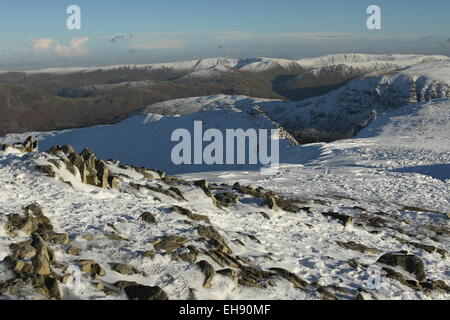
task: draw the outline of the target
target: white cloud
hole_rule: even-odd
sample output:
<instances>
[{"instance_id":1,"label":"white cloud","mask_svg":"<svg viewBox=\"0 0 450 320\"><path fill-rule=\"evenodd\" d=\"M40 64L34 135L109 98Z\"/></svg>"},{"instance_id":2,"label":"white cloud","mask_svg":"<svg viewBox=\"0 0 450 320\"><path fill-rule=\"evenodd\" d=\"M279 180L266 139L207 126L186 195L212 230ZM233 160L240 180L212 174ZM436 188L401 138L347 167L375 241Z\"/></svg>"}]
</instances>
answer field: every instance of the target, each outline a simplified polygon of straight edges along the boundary
<instances>
[{"instance_id":1,"label":"white cloud","mask_svg":"<svg viewBox=\"0 0 450 320\"><path fill-rule=\"evenodd\" d=\"M87 37L82 38L73 38L70 43L70 45L63 45L58 41L54 39L50 38L41 38L34 40L31 49L33 53L43 54L54 54L60 56L77 56L88 55L89 51L85 46L90 39Z\"/></svg>"}]
</instances>

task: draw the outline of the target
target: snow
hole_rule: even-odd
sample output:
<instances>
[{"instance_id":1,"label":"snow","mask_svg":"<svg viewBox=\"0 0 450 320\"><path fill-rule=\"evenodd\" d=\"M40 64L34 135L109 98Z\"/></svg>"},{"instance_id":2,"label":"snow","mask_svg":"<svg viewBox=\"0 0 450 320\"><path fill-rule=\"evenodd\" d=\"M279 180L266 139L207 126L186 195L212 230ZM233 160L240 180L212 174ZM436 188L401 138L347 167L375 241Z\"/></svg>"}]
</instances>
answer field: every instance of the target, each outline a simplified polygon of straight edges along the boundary
<instances>
[{"instance_id":1,"label":"snow","mask_svg":"<svg viewBox=\"0 0 450 320\"><path fill-rule=\"evenodd\" d=\"M109 71L123 68L155 70L170 69L177 71L189 71L193 77L198 76L204 76L208 77L217 72L226 72L238 70L252 72L259 72L269 70L275 67L281 67L286 69L302 67L308 69L318 69L332 65L344 65L352 67L365 68L369 72L376 70L396 69L416 64L424 61L445 60L449 58L447 56L433 55L404 55L400 54L390 55L348 54L335 54L314 58L310 58L295 60L271 58L254 58L242 59L220 58L211 58L195 60L152 64L137 64L85 67L50 68L26 71L29 74L43 73L60 74L66 74L82 72Z\"/></svg>"},{"instance_id":2,"label":"snow","mask_svg":"<svg viewBox=\"0 0 450 320\"><path fill-rule=\"evenodd\" d=\"M180 187L188 201L184 202L148 191L138 191L126 187L128 182L143 184L151 183L134 170L121 168L110 162L109 168L123 176L122 191L106 190L82 184L65 169L57 170L57 177L70 182L73 186L35 172L35 164L46 164L53 156L40 152L22 154L10 149L0 152L0 239L0 258L7 256L9 244L23 240L27 237L14 238L5 234L2 226L6 221L6 215L22 212L22 207L37 201L55 226L56 231L69 233L73 244L83 249L80 258L93 259L104 267L107 275L100 280L109 284L119 280L135 281L144 285L159 286L173 299L319 299L318 294L296 289L286 280L276 280L275 286L263 290L234 285L230 279L216 275L210 289L202 288L203 276L192 264L181 261L172 261L168 255L158 254L154 260L142 257L142 252L152 249L154 240L163 235L182 235L198 246L195 228L185 223L186 217L170 212L169 208L175 204L207 216L225 239L235 254L248 260L250 265L266 269L273 267L285 268L311 283L319 282L321 286L336 285L347 288L354 298L368 276L363 270L349 267L348 260L355 258L361 262L372 266L383 253L405 250L421 258L425 262L427 278L450 283L449 262L436 253L430 253L395 240L400 237L445 249L450 248L450 238L426 231L430 227L449 228L446 213L450 213L450 98L444 98L382 110L374 121L353 139L299 146L283 143L280 170L269 177L261 176L259 169L250 167L216 168L200 167L176 168L171 165L169 135L175 128L190 127L194 120L203 120L206 128L273 128L275 124L263 115L250 112L257 104L272 117L295 117L303 110L297 104L238 96L220 95L176 100L157 105L180 115L154 115L150 106L147 114L130 118L117 124L56 132L10 135L0 140L4 143L22 140L30 134L39 139L41 151L55 144L72 144L78 151L87 145L102 159L117 158L122 163L167 170L187 180L206 179L211 182L233 185L236 181L273 190L282 195L306 199L311 212L304 210L294 213L275 211L260 206L259 200L248 197L224 210L216 208L200 189L189 186ZM388 83L395 88L403 88L405 78L427 77L427 81L448 83L448 62L428 62L420 66L408 68L395 75L365 80L350 84L353 93L359 93L380 83ZM431 295L408 288L391 279L383 278L380 288L373 293L380 299L450 299L449 294L435 292ZM365 214L376 217L381 212L396 219L396 229L381 228L374 231L362 224L346 227L321 215L325 211L339 212L362 220ZM63 298L88 299L125 299L124 294L115 297L106 295L92 286L89 276L84 275L78 293L65 289ZM333 99L344 97L339 90L324 97L316 98L317 106L328 112L339 112ZM380 254L365 254L339 247L335 241L356 242L380 250ZM112 271L108 262L127 263L148 274L127 276ZM64 253L64 248L55 246L57 260L70 265L75 258ZM138 216L147 211L153 212L158 222L157 226L142 222ZM111 231L111 223L127 241L109 240L104 235ZM12 275L0 265L0 281ZM200 259L208 260L219 271L219 266L203 254ZM95 237L91 242L82 237L87 233ZM271 219L265 219L259 212L265 212ZM259 243L244 234L256 237ZM362 212L354 207L364 208L367 212ZM419 207L415 211L404 207ZM232 240L242 240L243 246Z\"/></svg>"}]
</instances>

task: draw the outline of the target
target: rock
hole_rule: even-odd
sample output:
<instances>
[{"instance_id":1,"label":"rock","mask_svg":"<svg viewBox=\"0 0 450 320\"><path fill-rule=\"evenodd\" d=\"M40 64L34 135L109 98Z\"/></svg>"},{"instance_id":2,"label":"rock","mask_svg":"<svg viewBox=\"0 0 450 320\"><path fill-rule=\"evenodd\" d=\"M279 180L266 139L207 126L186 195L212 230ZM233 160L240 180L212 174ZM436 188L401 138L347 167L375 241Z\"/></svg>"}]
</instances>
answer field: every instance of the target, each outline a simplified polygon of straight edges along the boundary
<instances>
[{"instance_id":1,"label":"rock","mask_svg":"<svg viewBox=\"0 0 450 320\"><path fill-rule=\"evenodd\" d=\"M110 240L123 241L127 241L129 240L115 233L108 233L104 235Z\"/></svg>"},{"instance_id":2,"label":"rock","mask_svg":"<svg viewBox=\"0 0 450 320\"><path fill-rule=\"evenodd\" d=\"M32 241L31 240L27 240L27 241L16 243L11 244L9 247L12 253L12 256L19 259L29 259L33 258L36 254L36 249L31 245Z\"/></svg>"},{"instance_id":3,"label":"rock","mask_svg":"<svg viewBox=\"0 0 450 320\"><path fill-rule=\"evenodd\" d=\"M201 252L194 246L190 245L186 247L181 247L175 251L171 252L172 256L173 259L176 260L180 259L187 262L194 263Z\"/></svg>"},{"instance_id":4,"label":"rock","mask_svg":"<svg viewBox=\"0 0 450 320\"><path fill-rule=\"evenodd\" d=\"M58 283L56 279L54 277L50 276L45 276L44 279L44 284L48 298L53 299L59 300L61 299L61 295L59 289Z\"/></svg>"},{"instance_id":5,"label":"rock","mask_svg":"<svg viewBox=\"0 0 450 320\"><path fill-rule=\"evenodd\" d=\"M76 261L80 266L81 271L86 273L90 273L92 275L104 276L106 273L104 269L97 263L93 260L80 260Z\"/></svg>"},{"instance_id":6,"label":"rock","mask_svg":"<svg viewBox=\"0 0 450 320\"><path fill-rule=\"evenodd\" d=\"M156 220L155 216L152 213L148 212L144 212L146 213L141 214L140 219L148 223L155 224L157 223Z\"/></svg>"},{"instance_id":7,"label":"rock","mask_svg":"<svg viewBox=\"0 0 450 320\"><path fill-rule=\"evenodd\" d=\"M107 165L104 161L96 159L95 164L95 168L97 172L98 184L97 184L99 187L107 189L109 186L108 182L109 176L109 169Z\"/></svg>"},{"instance_id":8,"label":"rock","mask_svg":"<svg viewBox=\"0 0 450 320\"><path fill-rule=\"evenodd\" d=\"M335 294L331 292L328 288L322 286L318 288L317 291L320 295L322 300L340 300Z\"/></svg>"},{"instance_id":9,"label":"rock","mask_svg":"<svg viewBox=\"0 0 450 320\"><path fill-rule=\"evenodd\" d=\"M24 149L25 147L25 152L31 152L35 151L38 147L38 141L34 140L35 139L31 136L29 136L23 143Z\"/></svg>"},{"instance_id":10,"label":"rock","mask_svg":"<svg viewBox=\"0 0 450 320\"><path fill-rule=\"evenodd\" d=\"M215 250L211 251L203 252L207 255L222 267L228 267L237 268L241 265L239 261L230 255L219 250Z\"/></svg>"},{"instance_id":11,"label":"rock","mask_svg":"<svg viewBox=\"0 0 450 320\"><path fill-rule=\"evenodd\" d=\"M45 232L41 232L40 234L45 241L52 243L58 244L65 245L69 243L69 238L67 234L63 233L58 233L51 231L47 231Z\"/></svg>"},{"instance_id":12,"label":"rock","mask_svg":"<svg viewBox=\"0 0 450 320\"><path fill-rule=\"evenodd\" d=\"M231 278L231 279L237 287L238 283L238 276L236 271L232 269L227 268L227 269L218 270L217 273L223 276Z\"/></svg>"},{"instance_id":13,"label":"rock","mask_svg":"<svg viewBox=\"0 0 450 320\"><path fill-rule=\"evenodd\" d=\"M200 237L202 237L213 240L218 244L220 244L223 252L230 254L232 253L231 249L227 245L225 240L213 226L208 226L200 225L197 230L198 233Z\"/></svg>"},{"instance_id":14,"label":"rock","mask_svg":"<svg viewBox=\"0 0 450 320\"><path fill-rule=\"evenodd\" d=\"M34 272L33 266L29 263L25 262L24 261L11 256L7 256L3 261L6 265L8 265L17 276L21 278L25 278L31 274L35 273Z\"/></svg>"},{"instance_id":15,"label":"rock","mask_svg":"<svg viewBox=\"0 0 450 320\"><path fill-rule=\"evenodd\" d=\"M346 226L353 225L355 221L355 220L353 217L332 212L325 212L321 214L325 216L325 217L329 217L333 219L337 220L346 227Z\"/></svg>"},{"instance_id":16,"label":"rock","mask_svg":"<svg viewBox=\"0 0 450 320\"><path fill-rule=\"evenodd\" d=\"M41 275L49 275L52 273L50 265L50 262L47 256L41 252L36 254L32 261L33 267L36 274Z\"/></svg>"},{"instance_id":17,"label":"rock","mask_svg":"<svg viewBox=\"0 0 450 320\"><path fill-rule=\"evenodd\" d=\"M437 280L433 281L429 280L426 282L420 284L425 288L425 289L433 291L437 291L441 293L450 293L450 286L449 286L442 280Z\"/></svg>"},{"instance_id":18,"label":"rock","mask_svg":"<svg viewBox=\"0 0 450 320\"><path fill-rule=\"evenodd\" d=\"M383 270L385 273L386 277L394 280L399 282L400 283L413 289L418 291L422 291L422 286L416 281L412 280L408 280L400 273L392 269L385 267L384 266Z\"/></svg>"},{"instance_id":19,"label":"rock","mask_svg":"<svg viewBox=\"0 0 450 320\"><path fill-rule=\"evenodd\" d=\"M377 262L393 266L401 267L401 268L410 273L415 275L416 279L420 282L425 282L426 278L425 266L422 260L418 256L413 255L389 253L380 257Z\"/></svg>"},{"instance_id":20,"label":"rock","mask_svg":"<svg viewBox=\"0 0 450 320\"><path fill-rule=\"evenodd\" d=\"M11 279L4 282L0 282L0 293L4 293L15 294L19 293L22 289L23 287L27 285L28 284L21 279L17 278L14 279Z\"/></svg>"},{"instance_id":21,"label":"rock","mask_svg":"<svg viewBox=\"0 0 450 320\"><path fill-rule=\"evenodd\" d=\"M39 275L50 275L52 272L51 267L51 263L53 258L53 254L51 250L47 246L45 242L39 234L35 233L32 236L32 245L36 250L36 254L32 260L32 264L34 269L34 272Z\"/></svg>"},{"instance_id":22,"label":"rock","mask_svg":"<svg viewBox=\"0 0 450 320\"><path fill-rule=\"evenodd\" d=\"M439 253L443 259L447 259L448 255L448 253L445 249L441 249L434 246L427 245L420 243L416 242L412 242L402 238L397 238L398 241L423 250L429 253Z\"/></svg>"},{"instance_id":23,"label":"rock","mask_svg":"<svg viewBox=\"0 0 450 320\"><path fill-rule=\"evenodd\" d=\"M54 178L56 177L56 173L52 165L38 165L34 168L38 171L44 174L49 177Z\"/></svg>"},{"instance_id":24,"label":"rock","mask_svg":"<svg viewBox=\"0 0 450 320\"><path fill-rule=\"evenodd\" d=\"M178 248L182 246L183 246L183 244L187 242L187 239L183 237L179 236L166 236L161 238L154 244L154 248L157 250L163 250L170 251Z\"/></svg>"},{"instance_id":25,"label":"rock","mask_svg":"<svg viewBox=\"0 0 450 320\"><path fill-rule=\"evenodd\" d=\"M270 216L265 212L258 212L261 216L267 220L270 220Z\"/></svg>"},{"instance_id":26,"label":"rock","mask_svg":"<svg viewBox=\"0 0 450 320\"><path fill-rule=\"evenodd\" d=\"M12 235L16 235L16 232L19 231L23 232L28 235L30 235L37 230L38 226L38 222L36 218L35 218L30 214L28 214L24 217L18 214L13 214L8 216L8 219L5 225L5 229L8 234Z\"/></svg>"},{"instance_id":27,"label":"rock","mask_svg":"<svg viewBox=\"0 0 450 320\"><path fill-rule=\"evenodd\" d=\"M129 300L168 300L168 296L160 287L156 286L152 287L139 284L135 282L119 281L114 284L117 288L124 289L125 292Z\"/></svg>"},{"instance_id":28,"label":"rock","mask_svg":"<svg viewBox=\"0 0 450 320\"><path fill-rule=\"evenodd\" d=\"M182 215L186 216L190 219L196 221L203 221L207 223L210 223L209 217L202 215L192 213L190 210L183 208L179 206L173 206L172 209L172 211L176 212Z\"/></svg>"},{"instance_id":29,"label":"rock","mask_svg":"<svg viewBox=\"0 0 450 320\"><path fill-rule=\"evenodd\" d=\"M215 270L213 266L211 264L204 260L197 262L196 264L197 268L198 266L204 275L205 277L205 279L203 285L203 287L208 289L211 288L211 283L213 278L215 274Z\"/></svg>"},{"instance_id":30,"label":"rock","mask_svg":"<svg viewBox=\"0 0 450 320\"><path fill-rule=\"evenodd\" d=\"M71 246L72 247L67 248L66 253L70 255L76 256L80 255L81 251L81 249L80 248Z\"/></svg>"},{"instance_id":31,"label":"rock","mask_svg":"<svg viewBox=\"0 0 450 320\"><path fill-rule=\"evenodd\" d=\"M342 247L348 249L361 252L361 253L378 254L380 253L380 251L376 249L367 247L361 244L359 244L355 242L344 242L336 241L337 244Z\"/></svg>"},{"instance_id":32,"label":"rock","mask_svg":"<svg viewBox=\"0 0 450 320\"><path fill-rule=\"evenodd\" d=\"M308 282L302 279L295 274L291 272L281 268L270 268L269 270L274 272L278 274L280 276L291 282L294 286L294 288L301 289L307 289L310 285Z\"/></svg>"},{"instance_id":33,"label":"rock","mask_svg":"<svg viewBox=\"0 0 450 320\"><path fill-rule=\"evenodd\" d=\"M121 274L128 275L133 275L139 272L132 266L126 264L116 263L109 263L109 264L114 272L115 271Z\"/></svg>"},{"instance_id":34,"label":"rock","mask_svg":"<svg viewBox=\"0 0 450 320\"><path fill-rule=\"evenodd\" d=\"M270 272L266 271L247 266L241 266L239 271L239 275L238 284L244 286L258 288L266 288L268 284L271 285L270 279L277 274Z\"/></svg>"},{"instance_id":35,"label":"rock","mask_svg":"<svg viewBox=\"0 0 450 320\"><path fill-rule=\"evenodd\" d=\"M278 207L276 201L274 197L270 197L266 199L265 199L263 203L263 206L267 207L272 210L274 211L278 211Z\"/></svg>"},{"instance_id":36,"label":"rock","mask_svg":"<svg viewBox=\"0 0 450 320\"><path fill-rule=\"evenodd\" d=\"M149 258L154 259L156 255L156 253L152 250L148 251L147 251L142 254L142 257L147 258Z\"/></svg>"},{"instance_id":37,"label":"rock","mask_svg":"<svg viewBox=\"0 0 450 320\"><path fill-rule=\"evenodd\" d=\"M239 195L235 193L229 192L222 192L224 193L219 193L215 195L215 197L222 205L227 206L231 205L232 204L238 203L239 199Z\"/></svg>"},{"instance_id":38,"label":"rock","mask_svg":"<svg viewBox=\"0 0 450 320\"><path fill-rule=\"evenodd\" d=\"M108 179L108 183L109 187L113 190L119 190L119 186L118 185L120 181L120 178L112 175L109 175Z\"/></svg>"}]
</instances>

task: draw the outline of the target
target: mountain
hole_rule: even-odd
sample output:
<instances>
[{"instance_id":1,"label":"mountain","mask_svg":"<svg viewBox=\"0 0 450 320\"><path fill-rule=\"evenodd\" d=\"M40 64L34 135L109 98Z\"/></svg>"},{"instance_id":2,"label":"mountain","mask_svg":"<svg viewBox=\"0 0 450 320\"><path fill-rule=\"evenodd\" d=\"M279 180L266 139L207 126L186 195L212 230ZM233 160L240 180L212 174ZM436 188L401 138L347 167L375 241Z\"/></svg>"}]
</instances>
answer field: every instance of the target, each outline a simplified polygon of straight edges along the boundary
<instances>
[{"instance_id":1,"label":"mountain","mask_svg":"<svg viewBox=\"0 0 450 320\"><path fill-rule=\"evenodd\" d=\"M298 146L290 144L283 147L284 160L273 176L262 176L258 168L186 173L173 177L159 170L167 163L151 161L165 153L166 131L202 118L208 126L224 128L230 125L276 127L260 107L249 113L242 110L248 103L248 97L208 97L209 108L180 116L137 116L114 125L34 135L41 139L40 150L33 150L33 140L14 145L23 135L8 135L0 149L0 299L90 299L94 300L131 299L265 299L312 300L321 299L366 300L377 299L448 300L450 293L448 264L450 201L448 194L450 179L448 167L450 150L449 136L450 100L446 98L404 106L385 113L352 139ZM86 148L80 154L70 147L55 146L45 152L49 144L71 142L96 145L103 154L115 152L123 161L103 161ZM137 158L158 166L151 168L129 166ZM193 109L199 99L192 98ZM178 100L174 108L183 106Z\"/></svg>"},{"instance_id":2,"label":"mountain","mask_svg":"<svg viewBox=\"0 0 450 320\"><path fill-rule=\"evenodd\" d=\"M25 132L35 130L50 130L81 127L118 122L154 103L164 101L195 96L206 96L218 94L237 95L284 100L299 100L322 95L345 86L349 81L358 79L363 76L377 76L426 61L446 61L447 57L440 56L347 54L322 57L312 59L290 60L262 58L239 59L216 58L172 63L148 65L126 65L102 67L48 69L25 72L14 72L0 73L0 120L5 124L0 127L0 134Z\"/></svg>"}]
</instances>

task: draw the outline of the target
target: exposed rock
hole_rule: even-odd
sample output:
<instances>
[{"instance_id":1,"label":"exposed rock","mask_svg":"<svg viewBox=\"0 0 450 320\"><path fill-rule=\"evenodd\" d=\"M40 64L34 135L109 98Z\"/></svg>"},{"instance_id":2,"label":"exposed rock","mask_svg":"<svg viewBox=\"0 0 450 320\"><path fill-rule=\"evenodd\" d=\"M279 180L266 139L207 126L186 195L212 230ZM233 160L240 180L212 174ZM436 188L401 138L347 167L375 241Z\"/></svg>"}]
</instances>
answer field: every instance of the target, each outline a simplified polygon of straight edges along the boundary
<instances>
[{"instance_id":1,"label":"exposed rock","mask_svg":"<svg viewBox=\"0 0 450 320\"><path fill-rule=\"evenodd\" d=\"M119 281L114 284L117 288L124 290L129 300L168 300L168 296L161 288L157 286L153 287L147 286L142 285L135 282Z\"/></svg>"},{"instance_id":2,"label":"exposed rock","mask_svg":"<svg viewBox=\"0 0 450 320\"><path fill-rule=\"evenodd\" d=\"M40 235L35 232L32 236L33 240L32 241L32 245L36 250L36 254L32 260L33 269L36 274L46 276L44 275L49 275L52 273L51 266L53 255L52 251L49 249Z\"/></svg>"},{"instance_id":3,"label":"exposed rock","mask_svg":"<svg viewBox=\"0 0 450 320\"><path fill-rule=\"evenodd\" d=\"M139 273L139 271L137 270L132 266L126 264L118 263L110 263L109 265L111 266L112 270L117 272L121 274L128 275L133 275L137 273Z\"/></svg>"},{"instance_id":4,"label":"exposed rock","mask_svg":"<svg viewBox=\"0 0 450 320\"><path fill-rule=\"evenodd\" d=\"M27 283L22 280L23 279L16 278L15 279L11 279L4 282L0 282L0 293L4 293L15 294L19 293Z\"/></svg>"},{"instance_id":5,"label":"exposed rock","mask_svg":"<svg viewBox=\"0 0 450 320\"><path fill-rule=\"evenodd\" d=\"M71 255L76 256L80 255L81 251L81 249L77 247L72 246L70 247L66 250L67 255L68 254Z\"/></svg>"},{"instance_id":6,"label":"exposed rock","mask_svg":"<svg viewBox=\"0 0 450 320\"><path fill-rule=\"evenodd\" d=\"M238 284L243 286L259 288L265 288L269 285L274 285L270 280L276 274L274 273L265 271L251 267L247 266L241 266L238 276L239 274Z\"/></svg>"},{"instance_id":7,"label":"exposed rock","mask_svg":"<svg viewBox=\"0 0 450 320\"><path fill-rule=\"evenodd\" d=\"M182 215L186 216L190 219L196 221L203 221L209 223L210 223L209 217L202 215L196 214L187 209L183 208L179 206L173 206L172 209L172 211L176 212Z\"/></svg>"},{"instance_id":8,"label":"exposed rock","mask_svg":"<svg viewBox=\"0 0 450 320\"><path fill-rule=\"evenodd\" d=\"M109 187L113 190L118 190L119 188L118 183L119 185L120 179L120 178L116 176L112 175L109 175L108 179L108 183Z\"/></svg>"},{"instance_id":9,"label":"exposed rock","mask_svg":"<svg viewBox=\"0 0 450 320\"><path fill-rule=\"evenodd\" d=\"M110 240L123 241L127 241L129 240L115 233L108 233L104 235Z\"/></svg>"},{"instance_id":10,"label":"exposed rock","mask_svg":"<svg viewBox=\"0 0 450 320\"><path fill-rule=\"evenodd\" d=\"M97 172L98 184L99 187L107 189L109 186L108 180L109 178L109 169L107 165L104 161L96 159L95 164L95 168Z\"/></svg>"},{"instance_id":11,"label":"exposed rock","mask_svg":"<svg viewBox=\"0 0 450 320\"><path fill-rule=\"evenodd\" d=\"M397 238L398 241L412 246L423 250L429 253L439 253L443 259L447 259L448 257L448 251L444 250L446 249L441 249L434 246L427 245L420 243L416 242L412 242L402 238Z\"/></svg>"},{"instance_id":12,"label":"exposed rock","mask_svg":"<svg viewBox=\"0 0 450 320\"><path fill-rule=\"evenodd\" d=\"M204 253L214 260L214 261L222 267L228 267L237 268L241 266L241 263L235 258L230 255L219 250L213 250L211 251L205 251Z\"/></svg>"},{"instance_id":13,"label":"exposed rock","mask_svg":"<svg viewBox=\"0 0 450 320\"><path fill-rule=\"evenodd\" d=\"M104 269L97 263L93 260L80 260L76 261L80 266L81 271L93 275L104 276L106 273Z\"/></svg>"},{"instance_id":14,"label":"exposed rock","mask_svg":"<svg viewBox=\"0 0 450 320\"><path fill-rule=\"evenodd\" d=\"M263 202L263 206L267 207L272 210L274 211L278 211L278 207L276 201L274 197L269 197Z\"/></svg>"},{"instance_id":15,"label":"exposed rock","mask_svg":"<svg viewBox=\"0 0 450 320\"><path fill-rule=\"evenodd\" d=\"M154 259L156 255L156 253L152 250L148 251L147 251L142 254L142 257L147 258L149 258Z\"/></svg>"},{"instance_id":16,"label":"exposed rock","mask_svg":"<svg viewBox=\"0 0 450 320\"><path fill-rule=\"evenodd\" d=\"M20 259L29 259L33 258L36 254L36 250L32 245L31 246L32 242L31 240L29 240L22 242L18 243L14 243L9 246L10 249L13 257Z\"/></svg>"},{"instance_id":17,"label":"exposed rock","mask_svg":"<svg viewBox=\"0 0 450 320\"><path fill-rule=\"evenodd\" d=\"M231 249L227 245L225 240L213 226L208 226L200 225L197 230L198 233L200 237L202 237L213 240L217 243L209 242L214 245L215 245L219 244L221 248L222 252L230 254L232 253Z\"/></svg>"},{"instance_id":18,"label":"exposed rock","mask_svg":"<svg viewBox=\"0 0 450 320\"><path fill-rule=\"evenodd\" d=\"M56 177L56 173L52 165L38 165L35 167L37 171L42 173L49 177L54 178Z\"/></svg>"},{"instance_id":19,"label":"exposed rock","mask_svg":"<svg viewBox=\"0 0 450 320\"><path fill-rule=\"evenodd\" d=\"M406 286L418 291L422 291L422 287L417 281L413 280L407 280L404 276L404 275L390 268L384 267L383 268L384 273L385 271L385 276L388 278L392 279Z\"/></svg>"},{"instance_id":20,"label":"exposed rock","mask_svg":"<svg viewBox=\"0 0 450 320\"><path fill-rule=\"evenodd\" d=\"M355 221L353 217L332 212L325 212L321 214L325 216L325 217L329 217L338 221L345 226L353 225Z\"/></svg>"},{"instance_id":21,"label":"exposed rock","mask_svg":"<svg viewBox=\"0 0 450 320\"><path fill-rule=\"evenodd\" d=\"M364 245L354 242L344 242L336 241L337 244L342 247L348 249L361 252L362 253L376 254L380 253L380 251L376 249L364 246Z\"/></svg>"},{"instance_id":22,"label":"exposed rock","mask_svg":"<svg viewBox=\"0 0 450 320\"><path fill-rule=\"evenodd\" d=\"M43 239L48 242L58 244L65 245L69 243L69 238L67 234L63 233L58 233L51 231L45 231L47 232L42 232L40 233Z\"/></svg>"},{"instance_id":23,"label":"exposed rock","mask_svg":"<svg viewBox=\"0 0 450 320\"><path fill-rule=\"evenodd\" d=\"M31 136L29 136L23 143L24 149L25 147L25 152L32 152L38 149L38 141L34 140L35 139Z\"/></svg>"},{"instance_id":24,"label":"exposed rock","mask_svg":"<svg viewBox=\"0 0 450 320\"><path fill-rule=\"evenodd\" d=\"M32 217L32 215L28 214L23 217L18 214L13 214L8 216L8 220L5 225L5 229L8 234L12 235L16 235L16 232L19 231L23 232L28 235L30 235L37 230L38 226L38 222L36 218Z\"/></svg>"},{"instance_id":25,"label":"exposed rock","mask_svg":"<svg viewBox=\"0 0 450 320\"><path fill-rule=\"evenodd\" d=\"M187 262L194 263L196 260L200 253L200 251L194 246L190 245L186 247L181 247L175 251L171 252L171 255L174 260L176 260L180 259Z\"/></svg>"},{"instance_id":26,"label":"exposed rock","mask_svg":"<svg viewBox=\"0 0 450 320\"><path fill-rule=\"evenodd\" d=\"M156 220L155 216L150 212L146 212L142 214L141 213L140 219L148 223L155 224L157 223Z\"/></svg>"},{"instance_id":27,"label":"exposed rock","mask_svg":"<svg viewBox=\"0 0 450 320\"><path fill-rule=\"evenodd\" d=\"M156 240L158 241L154 244L154 248L157 250L163 250L170 251L178 248L184 245L187 241L187 239L183 237L179 236L166 236Z\"/></svg>"},{"instance_id":28,"label":"exposed rock","mask_svg":"<svg viewBox=\"0 0 450 320\"><path fill-rule=\"evenodd\" d=\"M410 273L415 275L416 279L421 282L425 282L426 278L425 266L422 260L418 257L414 255L400 254L393 253L389 253L380 257L378 260L379 263L383 263L388 265L401 267L401 268Z\"/></svg>"},{"instance_id":29,"label":"exposed rock","mask_svg":"<svg viewBox=\"0 0 450 320\"><path fill-rule=\"evenodd\" d=\"M238 202L239 200L239 195L235 193L229 192L222 192L224 193L219 193L215 195L215 197L223 206L227 206L227 207Z\"/></svg>"},{"instance_id":30,"label":"exposed rock","mask_svg":"<svg viewBox=\"0 0 450 320\"><path fill-rule=\"evenodd\" d=\"M223 276L231 278L231 280L236 284L234 285L238 285L238 276L236 271L232 269L227 268L227 269L218 270L217 273Z\"/></svg>"},{"instance_id":31,"label":"exposed rock","mask_svg":"<svg viewBox=\"0 0 450 320\"><path fill-rule=\"evenodd\" d=\"M280 276L291 282L294 286L294 288L303 289L307 289L310 285L308 282L302 279L295 274L284 269L280 268L270 268L269 270L274 272L278 274Z\"/></svg>"},{"instance_id":32,"label":"exposed rock","mask_svg":"<svg viewBox=\"0 0 450 320\"><path fill-rule=\"evenodd\" d=\"M204 260L197 262L196 266L198 266L202 272L204 274L205 278L203 285L203 287L208 289L211 288L211 283L213 278L215 274L215 270L213 266L211 264Z\"/></svg>"}]
</instances>

